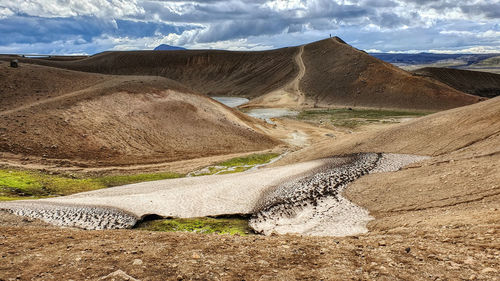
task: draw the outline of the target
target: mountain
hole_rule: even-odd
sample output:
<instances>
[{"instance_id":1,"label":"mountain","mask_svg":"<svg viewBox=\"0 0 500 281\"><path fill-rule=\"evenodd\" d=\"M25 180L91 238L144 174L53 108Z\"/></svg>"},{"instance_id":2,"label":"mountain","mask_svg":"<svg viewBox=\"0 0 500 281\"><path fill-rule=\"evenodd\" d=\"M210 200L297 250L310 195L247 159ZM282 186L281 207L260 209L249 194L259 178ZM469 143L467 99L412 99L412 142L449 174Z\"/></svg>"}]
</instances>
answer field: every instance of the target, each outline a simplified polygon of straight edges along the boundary
<instances>
[{"instance_id":1,"label":"mountain","mask_svg":"<svg viewBox=\"0 0 500 281\"><path fill-rule=\"evenodd\" d=\"M165 44L162 44L160 45L155 48L154 47L154 51L158 51L173 50L186 50L185 48L176 46L173 46Z\"/></svg>"},{"instance_id":2,"label":"mountain","mask_svg":"<svg viewBox=\"0 0 500 281\"><path fill-rule=\"evenodd\" d=\"M406 109L417 110L439 110L457 107L477 102L481 98L463 93L437 81L409 73L369 55L348 45L339 38L335 37L304 45L274 50L253 52L241 52L210 50L188 50L180 52L133 51L125 52L106 52L83 59L71 61L51 61L21 58L20 62L28 62L81 71L117 75L145 75L162 76L176 81L196 92L216 96L239 96L251 99L247 106L284 107L335 107L339 106Z\"/></svg>"},{"instance_id":3,"label":"mountain","mask_svg":"<svg viewBox=\"0 0 500 281\"><path fill-rule=\"evenodd\" d=\"M436 63L440 61L451 60L461 61L463 65L468 65L477 63L483 60L493 57L498 56L498 54L448 54L426 53L418 53L414 54L404 53L370 53L370 55L382 60L393 64L402 65L414 65L429 64Z\"/></svg>"}]
</instances>

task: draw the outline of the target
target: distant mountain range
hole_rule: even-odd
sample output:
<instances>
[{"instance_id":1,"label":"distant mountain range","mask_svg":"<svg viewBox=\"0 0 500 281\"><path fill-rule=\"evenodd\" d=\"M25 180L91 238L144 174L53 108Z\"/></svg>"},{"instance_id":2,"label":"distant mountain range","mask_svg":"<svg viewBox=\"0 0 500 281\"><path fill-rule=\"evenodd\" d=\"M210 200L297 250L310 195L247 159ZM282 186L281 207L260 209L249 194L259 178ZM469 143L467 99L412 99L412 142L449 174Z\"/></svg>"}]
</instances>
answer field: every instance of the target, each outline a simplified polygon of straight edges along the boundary
<instances>
[{"instance_id":1,"label":"distant mountain range","mask_svg":"<svg viewBox=\"0 0 500 281\"><path fill-rule=\"evenodd\" d=\"M499 56L499 54L447 54L425 53L407 54L409 53L370 53L370 55L382 60L393 64L406 65L428 64L435 63L440 61L449 60L458 60L464 62L465 65L470 65L489 58L492 57Z\"/></svg>"},{"instance_id":2,"label":"distant mountain range","mask_svg":"<svg viewBox=\"0 0 500 281\"><path fill-rule=\"evenodd\" d=\"M410 54L406 53L370 53L370 55L406 70L411 71L426 67L440 67L470 70L482 71L496 73L500 74L500 54L447 54L425 53Z\"/></svg>"},{"instance_id":3,"label":"distant mountain range","mask_svg":"<svg viewBox=\"0 0 500 281\"><path fill-rule=\"evenodd\" d=\"M156 51L161 50L159 51L170 50L186 50L185 48L176 46L173 46L165 44L162 44L153 49Z\"/></svg>"}]
</instances>

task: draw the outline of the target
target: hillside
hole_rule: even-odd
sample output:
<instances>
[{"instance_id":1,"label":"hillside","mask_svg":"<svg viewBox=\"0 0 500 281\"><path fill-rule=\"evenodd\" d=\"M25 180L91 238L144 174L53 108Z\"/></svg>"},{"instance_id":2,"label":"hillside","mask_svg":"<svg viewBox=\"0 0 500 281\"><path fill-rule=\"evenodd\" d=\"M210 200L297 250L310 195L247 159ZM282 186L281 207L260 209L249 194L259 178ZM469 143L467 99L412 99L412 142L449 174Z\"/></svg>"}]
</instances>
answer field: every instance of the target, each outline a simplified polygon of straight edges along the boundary
<instances>
[{"instance_id":1,"label":"hillside","mask_svg":"<svg viewBox=\"0 0 500 281\"><path fill-rule=\"evenodd\" d=\"M162 77L130 76L116 76L78 72L42 66L23 64L18 68L9 68L6 63L0 63L0 82L2 93L0 100L0 152L46 159L67 159L93 165L114 165L164 162L208 156L260 150L274 147L279 142L253 129L256 121L209 98L195 93L176 82Z\"/></svg>"},{"instance_id":2,"label":"hillside","mask_svg":"<svg viewBox=\"0 0 500 281\"><path fill-rule=\"evenodd\" d=\"M477 104L440 112L392 126L381 130L356 133L337 141L325 141L291 154L277 164L292 163L316 159L332 155L347 154L359 152L379 152L402 153L440 157L447 157L453 155L465 158L475 156L494 154L498 155L500 138L500 96Z\"/></svg>"},{"instance_id":3,"label":"hillside","mask_svg":"<svg viewBox=\"0 0 500 281\"><path fill-rule=\"evenodd\" d=\"M36 59L19 58L20 61L87 72L120 75L136 75L163 76L179 82L197 92L215 96L243 96L252 98L263 94L280 87L293 79L298 71L298 67L293 62L294 55L297 51L296 47L262 52L237 52L210 50L189 50L183 51L175 50L166 52L148 51L106 52L94 55L88 58L76 61L59 62Z\"/></svg>"},{"instance_id":4,"label":"hillside","mask_svg":"<svg viewBox=\"0 0 500 281\"><path fill-rule=\"evenodd\" d=\"M478 102L479 98L455 90L444 84L411 74L373 57L346 44L340 38L332 38L301 46L267 51L251 52L240 52L201 50L171 51L165 52L144 51L126 52L106 52L76 61L51 61L36 59L19 58L21 61L46 65L87 72L121 75L147 75L162 76L179 82L197 92L215 96L241 96L253 99L247 106L322 107L349 106L395 108L418 110L439 110L452 108Z\"/></svg>"},{"instance_id":5,"label":"hillside","mask_svg":"<svg viewBox=\"0 0 500 281\"><path fill-rule=\"evenodd\" d=\"M305 75L300 86L314 102L316 106L324 107L337 106L353 106L434 110L446 109L465 105L479 101L477 97L465 95L440 83L434 83L426 79L414 76L390 64L381 61L349 46L339 39L333 38L309 44L304 47L304 53L303 57L306 69Z\"/></svg>"},{"instance_id":6,"label":"hillside","mask_svg":"<svg viewBox=\"0 0 500 281\"><path fill-rule=\"evenodd\" d=\"M418 69L412 72L418 75L429 77L448 85L460 91L478 96L490 98L500 95L500 74L476 71L445 68L425 67L427 68Z\"/></svg>"},{"instance_id":7,"label":"hillside","mask_svg":"<svg viewBox=\"0 0 500 281\"><path fill-rule=\"evenodd\" d=\"M437 64L442 63L455 64L459 66L466 66L474 64L480 64L484 61L486 61L493 57L498 56L498 54L454 54L432 53L370 53L370 55L387 62L400 66L424 65Z\"/></svg>"}]
</instances>

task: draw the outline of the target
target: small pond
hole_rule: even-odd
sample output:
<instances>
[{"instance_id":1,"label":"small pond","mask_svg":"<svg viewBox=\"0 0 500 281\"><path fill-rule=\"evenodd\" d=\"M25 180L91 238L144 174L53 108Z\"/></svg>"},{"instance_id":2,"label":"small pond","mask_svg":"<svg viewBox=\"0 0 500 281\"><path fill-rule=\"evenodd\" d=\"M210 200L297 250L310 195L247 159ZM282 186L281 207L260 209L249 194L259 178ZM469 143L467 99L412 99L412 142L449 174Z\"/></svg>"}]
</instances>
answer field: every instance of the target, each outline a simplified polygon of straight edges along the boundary
<instances>
[{"instance_id":1,"label":"small pond","mask_svg":"<svg viewBox=\"0 0 500 281\"><path fill-rule=\"evenodd\" d=\"M292 110L285 108L257 108L253 109L246 109L241 111L252 117L262 119L269 123L273 123L270 118L273 118L287 116L294 116L298 115L299 111ZM249 101L248 99L239 97L211 97L211 98L220 102L230 107L236 107L245 103Z\"/></svg>"},{"instance_id":2,"label":"small pond","mask_svg":"<svg viewBox=\"0 0 500 281\"><path fill-rule=\"evenodd\" d=\"M213 99L225 105L233 108L243 104L249 101L250 100L246 98L236 97L210 97Z\"/></svg>"}]
</instances>

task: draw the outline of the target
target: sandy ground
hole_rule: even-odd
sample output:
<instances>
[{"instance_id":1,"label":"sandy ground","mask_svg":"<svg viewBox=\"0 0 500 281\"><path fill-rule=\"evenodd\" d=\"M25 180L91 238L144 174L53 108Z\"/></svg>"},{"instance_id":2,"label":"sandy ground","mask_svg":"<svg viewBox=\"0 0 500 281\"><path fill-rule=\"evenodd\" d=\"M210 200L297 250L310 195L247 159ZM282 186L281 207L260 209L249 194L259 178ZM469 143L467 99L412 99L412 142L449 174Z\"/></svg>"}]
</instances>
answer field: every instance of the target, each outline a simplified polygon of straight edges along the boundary
<instances>
[{"instance_id":1,"label":"sandy ground","mask_svg":"<svg viewBox=\"0 0 500 281\"><path fill-rule=\"evenodd\" d=\"M447 152L397 172L369 174L359 179L345 191L344 196L357 205L365 207L375 219L368 224L369 233L341 238L290 236L243 237L178 233L157 233L125 230L87 231L51 227L35 220L27 219L0 212L0 279L41 280L96 280L119 270L137 279L146 280L371 280L498 280L500 248L499 170L498 138L490 133L498 128L486 108L470 110L463 114L478 126L466 125L462 131L453 130L453 134L466 134L447 147ZM443 120L459 124L452 116L438 116L431 122L441 134L445 134L447 128L457 128L448 124L441 127ZM414 149L415 135L403 134L408 150ZM444 136L436 135L436 146L427 147L425 151L436 150L439 145L445 148ZM478 111L488 126L475 119ZM477 129L473 134L467 135L465 131ZM421 125L416 125L417 133Z\"/></svg>"}]
</instances>

